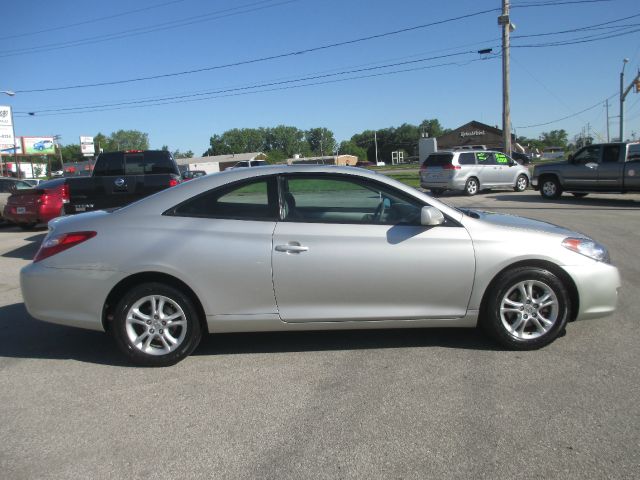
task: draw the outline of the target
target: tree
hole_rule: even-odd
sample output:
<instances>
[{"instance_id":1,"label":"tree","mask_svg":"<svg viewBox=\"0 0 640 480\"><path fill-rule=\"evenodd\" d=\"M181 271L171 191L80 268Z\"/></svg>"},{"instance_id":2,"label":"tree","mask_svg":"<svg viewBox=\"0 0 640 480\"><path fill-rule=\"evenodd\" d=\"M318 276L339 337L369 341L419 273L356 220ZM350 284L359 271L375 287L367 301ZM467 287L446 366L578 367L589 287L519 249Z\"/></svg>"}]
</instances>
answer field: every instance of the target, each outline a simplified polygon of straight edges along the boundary
<instances>
[{"instance_id":1,"label":"tree","mask_svg":"<svg viewBox=\"0 0 640 480\"><path fill-rule=\"evenodd\" d=\"M61 146L59 147L62 158L63 163L77 162L85 160L82 155L80 145L78 144L68 144L70 145Z\"/></svg>"},{"instance_id":2,"label":"tree","mask_svg":"<svg viewBox=\"0 0 640 480\"><path fill-rule=\"evenodd\" d=\"M112 133L110 137L111 147L115 145L117 150L149 150L149 145L148 134L135 130L119 130Z\"/></svg>"},{"instance_id":3,"label":"tree","mask_svg":"<svg viewBox=\"0 0 640 480\"><path fill-rule=\"evenodd\" d=\"M285 155L285 158L290 158L296 154L300 154L306 156L311 153L308 143L304 142L304 132L295 127L280 125L276 127L268 129L266 139L266 152L271 152L275 151L280 152L278 156Z\"/></svg>"},{"instance_id":4,"label":"tree","mask_svg":"<svg viewBox=\"0 0 640 480\"><path fill-rule=\"evenodd\" d=\"M322 127L309 129L305 133L305 139L308 144L309 148L314 155L329 155L333 153L337 145L332 131Z\"/></svg>"},{"instance_id":5,"label":"tree","mask_svg":"<svg viewBox=\"0 0 640 480\"><path fill-rule=\"evenodd\" d=\"M424 119L419 126L420 132L425 131L429 136L433 138L441 136L451 131L451 129L444 129L441 125L438 119Z\"/></svg>"},{"instance_id":6,"label":"tree","mask_svg":"<svg viewBox=\"0 0 640 480\"><path fill-rule=\"evenodd\" d=\"M568 133L563 129L558 130L553 130L549 132L542 132L540 135L540 139L545 146L555 146L566 147L568 143Z\"/></svg>"},{"instance_id":7,"label":"tree","mask_svg":"<svg viewBox=\"0 0 640 480\"><path fill-rule=\"evenodd\" d=\"M194 156L194 152L190 150L186 151L187 152L182 152L178 149L176 149L172 154L172 155L175 159L186 158L191 158Z\"/></svg>"},{"instance_id":8,"label":"tree","mask_svg":"<svg viewBox=\"0 0 640 480\"><path fill-rule=\"evenodd\" d=\"M344 141L340 143L339 150L338 154L352 155L357 157L359 161L368 161L367 150L359 146L355 143L351 141Z\"/></svg>"}]
</instances>

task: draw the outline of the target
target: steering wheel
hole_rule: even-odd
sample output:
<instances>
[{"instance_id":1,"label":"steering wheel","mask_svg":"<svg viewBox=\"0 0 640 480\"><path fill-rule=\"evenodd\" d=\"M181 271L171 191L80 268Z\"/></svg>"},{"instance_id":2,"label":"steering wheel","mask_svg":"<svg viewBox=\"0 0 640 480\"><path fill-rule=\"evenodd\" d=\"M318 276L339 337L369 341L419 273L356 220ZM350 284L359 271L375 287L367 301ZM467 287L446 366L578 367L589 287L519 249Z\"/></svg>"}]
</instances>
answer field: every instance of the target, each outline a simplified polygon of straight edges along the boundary
<instances>
[{"instance_id":1,"label":"steering wheel","mask_svg":"<svg viewBox=\"0 0 640 480\"><path fill-rule=\"evenodd\" d=\"M373 221L376 223L381 223L383 216L386 212L387 209L386 200L384 197L378 205L373 215Z\"/></svg>"}]
</instances>

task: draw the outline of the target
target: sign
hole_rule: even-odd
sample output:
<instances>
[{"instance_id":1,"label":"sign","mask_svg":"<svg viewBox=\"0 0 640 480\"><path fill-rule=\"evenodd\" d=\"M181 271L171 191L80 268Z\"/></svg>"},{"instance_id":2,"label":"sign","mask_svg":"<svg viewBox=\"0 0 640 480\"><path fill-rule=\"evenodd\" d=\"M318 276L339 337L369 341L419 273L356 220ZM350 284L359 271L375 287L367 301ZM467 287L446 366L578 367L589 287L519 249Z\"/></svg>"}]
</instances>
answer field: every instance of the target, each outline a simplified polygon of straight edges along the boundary
<instances>
[{"instance_id":1,"label":"sign","mask_svg":"<svg viewBox=\"0 0 640 480\"><path fill-rule=\"evenodd\" d=\"M26 155L55 155L55 146L53 137L22 137L23 150Z\"/></svg>"},{"instance_id":2,"label":"sign","mask_svg":"<svg viewBox=\"0 0 640 480\"><path fill-rule=\"evenodd\" d=\"M81 153L85 156L93 156L95 153L94 139L90 136L80 136L80 141Z\"/></svg>"},{"instance_id":3,"label":"sign","mask_svg":"<svg viewBox=\"0 0 640 480\"><path fill-rule=\"evenodd\" d=\"M15 153L19 155L23 154L21 143L19 137L17 143L15 147L11 145L4 145L4 142L0 141L0 155L12 155ZM0 131L2 131L2 129L0 126Z\"/></svg>"},{"instance_id":4,"label":"sign","mask_svg":"<svg viewBox=\"0 0 640 480\"><path fill-rule=\"evenodd\" d=\"M460 137L480 136L482 136L486 135L486 134L485 130L474 130L472 131L464 132L460 132Z\"/></svg>"},{"instance_id":5,"label":"sign","mask_svg":"<svg viewBox=\"0 0 640 480\"><path fill-rule=\"evenodd\" d=\"M12 121L12 114L10 106L0 106L0 150L4 153L13 153L15 146L15 140L14 129Z\"/></svg>"}]
</instances>

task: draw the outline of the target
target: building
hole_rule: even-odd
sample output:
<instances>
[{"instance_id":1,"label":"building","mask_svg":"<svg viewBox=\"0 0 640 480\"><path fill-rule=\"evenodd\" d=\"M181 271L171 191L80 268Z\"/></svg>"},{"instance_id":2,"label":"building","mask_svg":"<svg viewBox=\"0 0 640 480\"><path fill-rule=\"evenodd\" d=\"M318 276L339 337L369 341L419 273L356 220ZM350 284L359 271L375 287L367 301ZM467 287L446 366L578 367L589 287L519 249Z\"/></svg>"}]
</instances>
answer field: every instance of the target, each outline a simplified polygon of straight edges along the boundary
<instances>
[{"instance_id":1,"label":"building","mask_svg":"<svg viewBox=\"0 0 640 480\"><path fill-rule=\"evenodd\" d=\"M243 161L260 160L267 160L267 155L261 152L244 153L212 156L175 159L181 171L192 171L196 170L205 171L207 174L220 172L235 165L239 162Z\"/></svg>"},{"instance_id":2,"label":"building","mask_svg":"<svg viewBox=\"0 0 640 480\"><path fill-rule=\"evenodd\" d=\"M478 148L484 148L492 150L503 150L503 131L497 128L474 120L452 131L437 138L437 148L440 150L446 150L453 149L457 147ZM514 151L525 151L520 146L516 144L516 137L512 134L512 143Z\"/></svg>"}]
</instances>

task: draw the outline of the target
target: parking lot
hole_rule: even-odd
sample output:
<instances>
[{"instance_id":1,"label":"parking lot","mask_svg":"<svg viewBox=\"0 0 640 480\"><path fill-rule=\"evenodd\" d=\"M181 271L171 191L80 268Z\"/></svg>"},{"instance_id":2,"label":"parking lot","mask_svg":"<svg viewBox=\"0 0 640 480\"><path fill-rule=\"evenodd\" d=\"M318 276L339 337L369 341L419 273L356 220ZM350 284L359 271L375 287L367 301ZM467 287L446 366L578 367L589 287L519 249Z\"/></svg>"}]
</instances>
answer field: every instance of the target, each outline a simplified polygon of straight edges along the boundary
<instances>
[{"instance_id":1,"label":"parking lot","mask_svg":"<svg viewBox=\"0 0 640 480\"><path fill-rule=\"evenodd\" d=\"M555 201L544 201L532 190L521 193L493 192L471 197L444 195L440 199L453 205L512 213L555 223L582 232L607 245L624 281L617 313L607 318L569 324L566 335L541 351L505 352L474 330L426 330L233 334L206 337L193 355L172 368L152 369L129 367L107 335L38 322L26 313L19 290L18 271L31 260L44 234L44 229L28 232L0 225L0 477L9 479L82 478L416 478L637 478L640 474L640 337L636 315L640 308L640 195L591 195L580 200L567 195Z\"/></svg>"}]
</instances>

